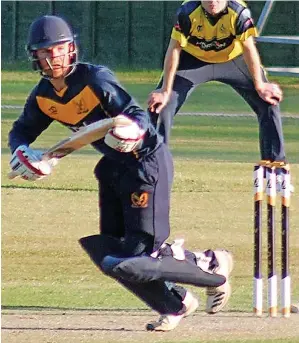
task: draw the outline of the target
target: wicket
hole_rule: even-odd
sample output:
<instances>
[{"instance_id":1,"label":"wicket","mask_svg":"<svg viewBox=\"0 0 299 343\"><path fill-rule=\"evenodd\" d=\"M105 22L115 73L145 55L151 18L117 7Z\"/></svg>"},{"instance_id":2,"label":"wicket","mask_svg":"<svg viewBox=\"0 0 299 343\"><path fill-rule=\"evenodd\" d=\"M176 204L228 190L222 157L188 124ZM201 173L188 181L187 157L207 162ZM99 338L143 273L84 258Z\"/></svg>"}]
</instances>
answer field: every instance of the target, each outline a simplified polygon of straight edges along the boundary
<instances>
[{"instance_id":1,"label":"wicket","mask_svg":"<svg viewBox=\"0 0 299 343\"><path fill-rule=\"evenodd\" d=\"M254 258L254 294L253 296L254 314L258 316L262 316L263 310L263 287L262 264L262 208L264 184L264 171L266 175L267 216L267 257L268 261L267 265L268 269L268 315L272 317L277 317L277 297L278 299L277 288L276 255L275 243L276 239L275 218L275 209L277 192L276 191L276 168L281 168L281 175L282 179L281 190L281 312L283 317L289 317L291 304L291 285L289 267L289 218L290 196L290 169L289 165L282 162L273 162L261 160L258 164L254 166Z\"/></svg>"}]
</instances>

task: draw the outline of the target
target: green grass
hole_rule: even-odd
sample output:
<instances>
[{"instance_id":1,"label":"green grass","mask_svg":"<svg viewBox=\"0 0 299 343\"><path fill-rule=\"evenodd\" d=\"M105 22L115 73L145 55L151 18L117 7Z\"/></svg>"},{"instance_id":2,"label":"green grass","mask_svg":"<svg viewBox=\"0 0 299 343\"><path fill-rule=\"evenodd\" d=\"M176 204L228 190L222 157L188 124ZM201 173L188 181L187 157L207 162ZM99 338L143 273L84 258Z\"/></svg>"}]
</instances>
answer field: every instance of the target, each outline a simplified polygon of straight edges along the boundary
<instances>
[{"instance_id":1,"label":"green grass","mask_svg":"<svg viewBox=\"0 0 299 343\"><path fill-rule=\"evenodd\" d=\"M5 147L7 134L13 120L5 119L2 124L2 187L3 210L2 214L3 232L3 264L12 268L3 268L3 306L44 306L85 308L112 307L120 308L135 307L144 307L138 300L122 292L120 287L104 277L100 278L95 269L81 251L77 243L79 237L97 231L97 184L92 175L92 171L99 157L91 148L84 149L62 160L56 169L53 176L41 182L30 183L19 180L11 181L7 179L9 154ZM234 277L235 293L229 308L250 311L251 301L251 267L249 262L243 271L240 267L252 260L252 244L251 238L252 212L251 175L253 163L258 160L257 127L254 119L178 117L174 126L171 146L175 159L175 177L172 200L172 237L185 236L188 246L192 248L215 246L220 244L235 251L239 263ZM299 190L299 162L297 141L298 121L289 119L285 126L286 146L292 167L293 185ZM33 146L45 149L66 135L66 129L55 123ZM294 252L292 259L292 269L298 256L299 236L296 229L299 218L296 210L292 215L293 234L292 241ZM110 297L102 297L105 290L117 293L112 304ZM14 216L23 203L30 204L26 211ZM298 198L294 197L293 208L299 208ZM42 296L51 292L50 298ZM80 275L83 267L85 276ZM294 289L298 291L298 281Z\"/></svg>"},{"instance_id":2,"label":"green grass","mask_svg":"<svg viewBox=\"0 0 299 343\"><path fill-rule=\"evenodd\" d=\"M100 275L78 245L77 239L84 235L96 233L98 225L97 210L97 186L91 172L97 160L96 156L85 157L82 161L78 155L61 162L53 176L47 180L33 184L22 181L10 181L6 179L8 157L3 155L2 222L2 260L3 264L2 277L2 306L31 306L81 308L145 308L139 301L126 293L109 279ZM251 163L209 162L202 160L189 161L179 157L175 162L176 172L175 182L172 198L171 222L172 230L171 238L183 236L186 240L186 244L190 249L223 246L234 251L237 260L234 276L234 293L230 305L229 310L250 311L251 305L252 218ZM294 273L299 255L298 212L299 200L295 196L292 202L292 214L291 218L292 236L291 245L292 249L291 266L293 273L294 294L299 292L299 282L298 273ZM295 188L299 188L299 164L292 167ZM81 184L85 179L89 185L84 188ZM116 296L106 297L108 292ZM26 203L25 210L19 211ZM31 187L23 190L24 185Z\"/></svg>"},{"instance_id":3,"label":"green grass","mask_svg":"<svg viewBox=\"0 0 299 343\"><path fill-rule=\"evenodd\" d=\"M251 113L252 111L242 98L233 91L229 86L214 82L210 82L199 87L194 91L188 100L180 110L182 112L198 112ZM2 105L22 105L28 95L39 79L39 75L34 73L26 72L2 72ZM148 95L154 88L159 78L159 71L144 71L131 73L118 71L117 76L126 88L145 109ZM281 105L282 112L299 115L298 104L298 99L299 79L282 77L273 79L273 81L278 82L282 85L284 92L284 100Z\"/></svg>"},{"instance_id":4,"label":"green grass","mask_svg":"<svg viewBox=\"0 0 299 343\"><path fill-rule=\"evenodd\" d=\"M254 162L259 158L258 149L258 127L257 120L253 118L198 117L194 116L176 116L172 134L173 140L172 149L174 156L195 159L200 159L216 161L225 161ZM299 119L285 118L283 122L286 145L286 149L289 161L294 164L299 162L298 147ZM55 123L48 130L46 134L35 142L34 146L38 148L46 148L53 145L60 139L69 134L68 130L59 124ZM5 110L2 115L2 151L7 153L7 136L15 114L10 113ZM87 153L96 154L90 147L79 152L83 156Z\"/></svg>"}]
</instances>

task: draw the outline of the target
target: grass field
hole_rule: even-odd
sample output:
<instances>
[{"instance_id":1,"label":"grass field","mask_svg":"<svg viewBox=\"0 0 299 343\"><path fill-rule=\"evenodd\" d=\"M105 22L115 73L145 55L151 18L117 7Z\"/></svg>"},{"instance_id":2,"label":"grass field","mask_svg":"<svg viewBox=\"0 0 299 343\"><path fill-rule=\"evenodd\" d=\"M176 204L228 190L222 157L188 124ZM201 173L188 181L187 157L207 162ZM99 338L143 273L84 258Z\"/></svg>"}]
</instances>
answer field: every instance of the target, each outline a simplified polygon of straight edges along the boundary
<instances>
[{"instance_id":1,"label":"grass field","mask_svg":"<svg viewBox=\"0 0 299 343\"><path fill-rule=\"evenodd\" d=\"M172 195L171 220L172 231L171 238L184 237L188 249L198 249L224 247L233 251L235 258L235 267L232 278L233 294L225 311L212 317L203 313L205 298L203 290L190 287L201 300L200 308L196 315L185 320L177 330L168 334L152 334L144 332L144 324L155 317L142 303L110 279L100 274L85 255L76 241L82 236L98 232L97 185L93 176L93 168L100 157L89 147L62 160L51 177L36 183L8 180L7 175L10 155L7 148L7 134L18 112L5 109L2 113L2 338L5 343L24 342L118 342L202 342L276 342L299 343L299 315L292 315L290 319L255 318L251 315L252 299L252 249L253 231L252 174L253 164L259 159L257 121L253 118L223 118L186 116L177 116L172 133L171 146L175 162L175 180ZM299 119L284 118L286 148L292 170L292 181L296 191L292 198L291 215L291 264L293 300L299 301L299 199L297 195L299 188L299 152L298 141ZM22 104L35 79L29 74L2 73L2 104ZM219 90L219 85L213 84L206 88L202 98L190 101L194 105L205 100L208 105L197 111L208 111L211 105L206 97L212 92L217 94L220 103L226 97L228 112L246 112L244 105L235 103L234 95L227 100L228 93ZM144 102L152 84L148 79L156 74L140 74L137 79L124 73L120 75L140 102ZM33 145L38 148L47 148L69 133L66 129L54 123ZM293 105L285 104L288 112L297 114L299 105L297 85L285 80L285 92L290 91ZM277 222L277 251L279 256L280 230ZM213 104L213 112L223 111L217 104ZM142 80L143 88L135 80Z\"/></svg>"},{"instance_id":2,"label":"grass field","mask_svg":"<svg viewBox=\"0 0 299 343\"><path fill-rule=\"evenodd\" d=\"M214 82L202 85L194 91L186 103L181 109L181 112L213 112L236 113L248 113L252 111L246 103L228 86ZM17 73L13 72L5 71L2 74L2 104L9 105L16 105L23 104L28 94L35 84L39 77L38 73L21 72ZM139 102L142 106L146 107L146 100L148 95L154 88L159 79L160 75L158 70L153 72L137 72L133 73L117 72L117 76L127 89ZM284 92L284 100L281 106L283 113L299 114L298 104L299 78L288 78L286 77L276 78L271 77L271 81L280 83Z\"/></svg>"}]
</instances>

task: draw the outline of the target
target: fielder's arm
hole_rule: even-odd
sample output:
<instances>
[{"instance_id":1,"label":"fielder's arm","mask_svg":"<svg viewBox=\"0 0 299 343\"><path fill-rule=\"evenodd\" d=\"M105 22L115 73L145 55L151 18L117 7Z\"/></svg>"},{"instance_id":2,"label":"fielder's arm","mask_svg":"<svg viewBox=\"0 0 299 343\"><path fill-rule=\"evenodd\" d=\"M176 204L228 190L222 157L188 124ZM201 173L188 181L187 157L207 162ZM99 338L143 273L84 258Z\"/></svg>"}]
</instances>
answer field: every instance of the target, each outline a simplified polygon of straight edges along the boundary
<instances>
[{"instance_id":1,"label":"fielder's arm","mask_svg":"<svg viewBox=\"0 0 299 343\"><path fill-rule=\"evenodd\" d=\"M256 90L261 98L269 103L273 105L277 105L282 99L282 92L280 88L277 84L265 82L262 76L262 68L261 63L260 56L255 44L254 38L251 36L243 42L243 56L252 77L254 84Z\"/></svg>"},{"instance_id":2,"label":"fielder's arm","mask_svg":"<svg viewBox=\"0 0 299 343\"><path fill-rule=\"evenodd\" d=\"M163 80L163 84L161 88L152 92L149 96L148 101L149 111L158 113L165 107L169 100L172 91L174 80L179 63L180 58L180 54L182 49L179 42L177 40L171 39L168 48L164 61Z\"/></svg>"}]
</instances>

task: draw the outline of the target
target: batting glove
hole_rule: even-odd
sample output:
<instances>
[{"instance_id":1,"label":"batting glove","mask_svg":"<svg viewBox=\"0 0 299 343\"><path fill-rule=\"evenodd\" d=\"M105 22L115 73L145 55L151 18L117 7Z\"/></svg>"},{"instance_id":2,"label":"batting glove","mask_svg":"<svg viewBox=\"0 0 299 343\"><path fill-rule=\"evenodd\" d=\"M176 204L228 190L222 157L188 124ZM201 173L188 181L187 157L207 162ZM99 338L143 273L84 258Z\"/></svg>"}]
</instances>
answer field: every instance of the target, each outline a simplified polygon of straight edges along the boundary
<instances>
[{"instance_id":1,"label":"batting glove","mask_svg":"<svg viewBox=\"0 0 299 343\"><path fill-rule=\"evenodd\" d=\"M127 153L137 149L141 142L143 138L145 131L140 128L136 122L133 122L128 125L122 126L116 126L110 129L106 135L104 141L108 146L120 152Z\"/></svg>"},{"instance_id":2,"label":"batting glove","mask_svg":"<svg viewBox=\"0 0 299 343\"><path fill-rule=\"evenodd\" d=\"M20 145L14 152L11 159L10 164L12 171L10 174L10 178L14 178L20 176L22 179L30 181L35 181L43 178L51 174L53 166L58 163L55 161L46 161L42 160L42 151L32 149L24 145Z\"/></svg>"}]
</instances>

